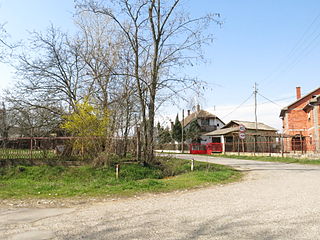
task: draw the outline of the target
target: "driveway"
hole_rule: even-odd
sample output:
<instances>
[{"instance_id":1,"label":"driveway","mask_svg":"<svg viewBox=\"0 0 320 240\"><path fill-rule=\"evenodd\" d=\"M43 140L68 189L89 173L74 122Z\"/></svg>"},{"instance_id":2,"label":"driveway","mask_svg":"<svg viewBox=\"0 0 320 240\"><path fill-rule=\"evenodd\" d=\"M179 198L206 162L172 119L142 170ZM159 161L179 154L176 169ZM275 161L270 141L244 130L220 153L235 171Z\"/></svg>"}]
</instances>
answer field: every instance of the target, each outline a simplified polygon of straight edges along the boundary
<instances>
[{"instance_id":1,"label":"driveway","mask_svg":"<svg viewBox=\"0 0 320 240\"><path fill-rule=\"evenodd\" d=\"M91 204L80 207L51 209L26 209L4 208L0 209L0 239L160 239L274 239L320 239L320 167L315 166L228 159L194 155L177 155L178 157L218 163L244 170L248 173L243 181L222 186L215 186L202 189L146 196Z\"/></svg>"}]
</instances>

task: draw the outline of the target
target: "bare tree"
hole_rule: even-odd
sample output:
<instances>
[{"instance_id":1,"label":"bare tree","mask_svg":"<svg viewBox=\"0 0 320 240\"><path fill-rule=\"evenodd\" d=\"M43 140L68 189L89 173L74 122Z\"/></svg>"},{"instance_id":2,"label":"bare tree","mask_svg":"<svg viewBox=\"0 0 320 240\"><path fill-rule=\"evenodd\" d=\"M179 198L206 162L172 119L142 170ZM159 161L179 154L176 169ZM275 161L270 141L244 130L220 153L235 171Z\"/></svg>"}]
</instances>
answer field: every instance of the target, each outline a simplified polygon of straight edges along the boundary
<instances>
[{"instance_id":1,"label":"bare tree","mask_svg":"<svg viewBox=\"0 0 320 240\"><path fill-rule=\"evenodd\" d=\"M122 155L126 155L129 135L133 126L133 115L137 108L134 103L135 96L136 91L130 73L132 66L132 62L130 54L130 49L126 45L126 40L121 32L117 31L116 26L107 16L99 15L89 12L82 12L77 15L76 22L80 30L76 38L81 45L81 57L85 64L87 83L89 87L91 96L95 99L102 109L108 109L110 119L108 131L108 135L111 137L117 136L123 138L123 144ZM111 143L106 145L112 145Z\"/></svg>"},{"instance_id":2,"label":"bare tree","mask_svg":"<svg viewBox=\"0 0 320 240\"><path fill-rule=\"evenodd\" d=\"M12 44L8 43L8 38L9 36L6 30L5 29L5 24L3 23L1 24L0 22L0 61L4 61L4 56L8 54L8 51L12 49L14 46Z\"/></svg>"},{"instance_id":3,"label":"bare tree","mask_svg":"<svg viewBox=\"0 0 320 240\"><path fill-rule=\"evenodd\" d=\"M84 91L82 71L84 67L82 61L80 61L80 53L79 45L70 42L66 34L51 26L48 30L46 34L36 32L32 33L32 41L27 53L24 53L19 56L19 64L17 67L17 75L21 78L17 85L15 95L20 96L19 100L32 107L36 107L46 109L54 114L64 114L55 112L64 108L67 111L74 110L77 102L83 95L81 91Z\"/></svg>"},{"instance_id":4,"label":"bare tree","mask_svg":"<svg viewBox=\"0 0 320 240\"><path fill-rule=\"evenodd\" d=\"M91 95L101 103L102 107L106 109L110 107L109 105L113 103L113 98L111 89L117 79L113 74L119 63L119 55L122 42L120 38L114 31L112 23L109 23L105 17L87 13L82 13L77 16L76 23L80 30L76 37L76 41L80 44L80 53L81 59L84 63L85 71L89 88L89 94Z\"/></svg>"},{"instance_id":5,"label":"bare tree","mask_svg":"<svg viewBox=\"0 0 320 240\"><path fill-rule=\"evenodd\" d=\"M217 15L209 15L194 19L181 9L181 0L126 0L104 1L84 0L78 2L77 6L80 11L89 11L96 14L106 16L112 20L118 27L118 31L122 32L126 39L127 43L131 50L133 58L133 67L129 75L134 77L139 101L142 119L142 124L144 132L144 160L148 163L152 163L154 159L153 151L154 143L154 125L155 111L157 107L157 97L159 92L163 91L175 93L195 83L190 81L179 74L182 67L202 58L202 45L212 42L212 35L206 34L206 30L213 21L217 22L214 17L220 17Z\"/></svg>"}]
</instances>

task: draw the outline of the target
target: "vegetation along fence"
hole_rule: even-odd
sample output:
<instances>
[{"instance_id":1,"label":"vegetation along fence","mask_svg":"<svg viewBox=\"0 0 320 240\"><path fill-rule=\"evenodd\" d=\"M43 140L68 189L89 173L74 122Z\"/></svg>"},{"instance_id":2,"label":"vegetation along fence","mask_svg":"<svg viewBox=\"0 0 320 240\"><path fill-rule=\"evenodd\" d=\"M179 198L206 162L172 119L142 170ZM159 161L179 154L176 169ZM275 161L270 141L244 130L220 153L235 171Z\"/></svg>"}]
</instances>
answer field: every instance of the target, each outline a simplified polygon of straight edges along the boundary
<instances>
[{"instance_id":1,"label":"vegetation along fence","mask_svg":"<svg viewBox=\"0 0 320 240\"><path fill-rule=\"evenodd\" d=\"M63 137L34 137L32 138L22 138L0 139L0 160L13 159L21 159L31 160L40 159L52 159L75 160L91 160L97 157L101 152L106 151L109 153L114 153L118 155L124 155L129 152L130 153L135 154L136 146L136 141L130 138L128 142L120 138L111 138L95 137L85 138ZM127 151L124 153L124 148ZM127 146L123 147L125 143Z\"/></svg>"}]
</instances>

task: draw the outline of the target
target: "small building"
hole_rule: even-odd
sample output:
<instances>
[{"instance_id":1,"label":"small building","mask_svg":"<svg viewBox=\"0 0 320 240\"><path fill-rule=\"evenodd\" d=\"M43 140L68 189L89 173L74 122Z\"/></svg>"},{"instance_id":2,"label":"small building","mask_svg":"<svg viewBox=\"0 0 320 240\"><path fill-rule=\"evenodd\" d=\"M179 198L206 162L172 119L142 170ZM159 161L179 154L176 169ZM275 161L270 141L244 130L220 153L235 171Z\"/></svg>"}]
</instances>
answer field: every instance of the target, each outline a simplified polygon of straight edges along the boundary
<instances>
[{"instance_id":1,"label":"small building","mask_svg":"<svg viewBox=\"0 0 320 240\"><path fill-rule=\"evenodd\" d=\"M256 127L255 122L233 120L220 129L204 134L205 137L209 138L209 141L213 143L222 143L222 152L236 152L240 151L249 152L273 152L279 147L277 143L277 129L269 126L263 123L258 122ZM245 130L245 139L239 139L240 126L244 126Z\"/></svg>"},{"instance_id":2,"label":"small building","mask_svg":"<svg viewBox=\"0 0 320 240\"><path fill-rule=\"evenodd\" d=\"M201 142L199 143L208 143L209 140L210 139L203 134L219 129L221 129L225 124L222 120L215 115L207 111L201 109L199 104L198 106L197 104L197 108L195 112L191 113L189 109L187 112L187 116L181 121L181 125L183 126L185 132L187 132L189 129L193 121L196 121L200 128Z\"/></svg>"},{"instance_id":3,"label":"small building","mask_svg":"<svg viewBox=\"0 0 320 240\"><path fill-rule=\"evenodd\" d=\"M283 134L287 136L286 141L284 145L285 151L289 152L298 151L305 152L310 151L314 151L319 152L320 150L319 128L320 116L319 110L320 96L320 88L315 89L309 93L301 97L301 88L296 86L296 101L295 101L286 107L282 109L280 113L280 117L283 122Z\"/></svg>"}]
</instances>

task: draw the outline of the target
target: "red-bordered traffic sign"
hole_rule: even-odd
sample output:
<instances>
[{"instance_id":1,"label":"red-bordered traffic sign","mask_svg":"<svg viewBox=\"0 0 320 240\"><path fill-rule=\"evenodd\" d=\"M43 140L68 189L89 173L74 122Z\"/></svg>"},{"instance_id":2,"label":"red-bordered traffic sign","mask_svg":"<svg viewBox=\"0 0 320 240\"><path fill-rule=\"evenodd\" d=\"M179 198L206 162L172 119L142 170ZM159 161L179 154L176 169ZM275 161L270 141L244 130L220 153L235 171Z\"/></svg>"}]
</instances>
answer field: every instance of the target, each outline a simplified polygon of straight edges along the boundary
<instances>
[{"instance_id":1,"label":"red-bordered traffic sign","mask_svg":"<svg viewBox=\"0 0 320 240\"><path fill-rule=\"evenodd\" d=\"M242 124L240 124L239 127L239 132L243 133L246 132L246 129L244 125Z\"/></svg>"},{"instance_id":2,"label":"red-bordered traffic sign","mask_svg":"<svg viewBox=\"0 0 320 240\"><path fill-rule=\"evenodd\" d=\"M245 139L246 134L243 132L239 132L239 138L241 139Z\"/></svg>"}]
</instances>

